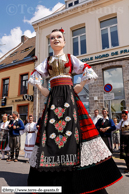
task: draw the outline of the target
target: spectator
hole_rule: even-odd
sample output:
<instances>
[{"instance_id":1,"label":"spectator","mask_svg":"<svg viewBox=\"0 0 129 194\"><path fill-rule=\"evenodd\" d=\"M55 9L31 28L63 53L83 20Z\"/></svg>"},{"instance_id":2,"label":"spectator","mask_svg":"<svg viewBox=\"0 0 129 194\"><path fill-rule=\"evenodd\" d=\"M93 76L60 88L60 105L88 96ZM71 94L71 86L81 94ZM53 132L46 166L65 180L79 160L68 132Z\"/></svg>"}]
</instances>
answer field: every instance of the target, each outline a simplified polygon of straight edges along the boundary
<instances>
[{"instance_id":1,"label":"spectator","mask_svg":"<svg viewBox=\"0 0 129 194\"><path fill-rule=\"evenodd\" d=\"M0 124L0 151L2 152L2 156L1 160L3 160L4 159L5 151L9 151L10 149L8 143L8 127L9 121L7 121L7 114L4 114L2 120L2 122Z\"/></svg>"},{"instance_id":2,"label":"spectator","mask_svg":"<svg viewBox=\"0 0 129 194\"><path fill-rule=\"evenodd\" d=\"M19 131L22 130L24 130L24 125L22 121L18 118L18 112L16 111L14 111L12 115L14 120L11 120L8 126L9 130L9 139L10 153L10 157L12 157L6 160L8 161L12 161L17 162L18 160L20 145L20 135ZM14 157L14 150L15 152L15 160Z\"/></svg>"},{"instance_id":3,"label":"spectator","mask_svg":"<svg viewBox=\"0 0 129 194\"><path fill-rule=\"evenodd\" d=\"M12 119L13 121L13 117L12 114L10 114L8 119L9 123Z\"/></svg>"},{"instance_id":4,"label":"spectator","mask_svg":"<svg viewBox=\"0 0 129 194\"><path fill-rule=\"evenodd\" d=\"M92 118L94 125L96 125L97 121L101 118L103 117L100 115L99 114L99 110L97 109L95 110L94 111L94 116Z\"/></svg>"},{"instance_id":5,"label":"spectator","mask_svg":"<svg viewBox=\"0 0 129 194\"><path fill-rule=\"evenodd\" d=\"M123 110L122 113L122 119L116 127L117 129L121 130L120 143L120 158L125 160L127 168L124 172L126 173L129 172L129 123L128 116L128 112L127 110Z\"/></svg>"},{"instance_id":6,"label":"spectator","mask_svg":"<svg viewBox=\"0 0 129 194\"><path fill-rule=\"evenodd\" d=\"M96 124L96 126L100 134L100 135L107 146L110 150L112 153L112 147L111 136L111 132L116 129L115 125L112 119L107 116L108 113L106 109L104 107L102 110L103 118L100 118Z\"/></svg>"},{"instance_id":7,"label":"spectator","mask_svg":"<svg viewBox=\"0 0 129 194\"><path fill-rule=\"evenodd\" d=\"M120 131L118 130L116 130L112 132L113 139L114 149L114 150L118 150L116 148L116 144L118 144L118 149L120 149ZM115 118L117 117L113 118L113 120L116 127L118 123L117 122L117 118Z\"/></svg>"}]
</instances>

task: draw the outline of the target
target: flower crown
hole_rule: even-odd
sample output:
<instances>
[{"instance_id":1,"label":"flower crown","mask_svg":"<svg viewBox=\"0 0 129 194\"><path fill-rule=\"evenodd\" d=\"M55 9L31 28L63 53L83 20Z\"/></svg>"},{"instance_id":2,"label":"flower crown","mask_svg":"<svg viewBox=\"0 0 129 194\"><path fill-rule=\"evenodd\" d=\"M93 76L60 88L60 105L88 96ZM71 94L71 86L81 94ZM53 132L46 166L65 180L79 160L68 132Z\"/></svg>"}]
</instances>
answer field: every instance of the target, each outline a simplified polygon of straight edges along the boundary
<instances>
[{"instance_id":1,"label":"flower crown","mask_svg":"<svg viewBox=\"0 0 129 194\"><path fill-rule=\"evenodd\" d=\"M127 114L128 114L128 111L126 110L123 111Z\"/></svg>"},{"instance_id":2,"label":"flower crown","mask_svg":"<svg viewBox=\"0 0 129 194\"><path fill-rule=\"evenodd\" d=\"M58 30L64 34L66 32L61 28L61 29Z\"/></svg>"}]
</instances>

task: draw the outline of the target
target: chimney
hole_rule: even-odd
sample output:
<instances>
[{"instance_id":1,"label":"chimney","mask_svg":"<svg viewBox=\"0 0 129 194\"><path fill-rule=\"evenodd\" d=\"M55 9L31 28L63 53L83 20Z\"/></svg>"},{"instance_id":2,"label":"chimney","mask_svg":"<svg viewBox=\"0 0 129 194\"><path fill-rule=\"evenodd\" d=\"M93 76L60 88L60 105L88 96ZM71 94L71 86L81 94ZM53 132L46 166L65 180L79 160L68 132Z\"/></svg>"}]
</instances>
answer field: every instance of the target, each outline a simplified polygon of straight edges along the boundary
<instances>
[{"instance_id":1,"label":"chimney","mask_svg":"<svg viewBox=\"0 0 129 194\"><path fill-rule=\"evenodd\" d=\"M27 41L28 37L24 35L22 35L21 38L21 43L24 43L25 41L26 39Z\"/></svg>"}]
</instances>

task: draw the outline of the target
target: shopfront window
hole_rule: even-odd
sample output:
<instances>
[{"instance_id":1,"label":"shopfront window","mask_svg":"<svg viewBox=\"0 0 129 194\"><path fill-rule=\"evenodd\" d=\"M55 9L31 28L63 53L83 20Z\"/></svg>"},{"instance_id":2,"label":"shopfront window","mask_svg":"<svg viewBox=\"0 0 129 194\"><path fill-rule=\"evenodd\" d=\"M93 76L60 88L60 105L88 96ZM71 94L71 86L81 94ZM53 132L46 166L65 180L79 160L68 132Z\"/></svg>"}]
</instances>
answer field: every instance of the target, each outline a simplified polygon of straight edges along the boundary
<instances>
[{"instance_id":1,"label":"shopfront window","mask_svg":"<svg viewBox=\"0 0 129 194\"><path fill-rule=\"evenodd\" d=\"M21 75L21 81L20 94L26 94L28 89L28 74L24 74L26 75Z\"/></svg>"},{"instance_id":2,"label":"shopfront window","mask_svg":"<svg viewBox=\"0 0 129 194\"><path fill-rule=\"evenodd\" d=\"M9 78L7 79L3 79L3 88L2 97L5 96L5 97L8 96L9 82Z\"/></svg>"},{"instance_id":3,"label":"shopfront window","mask_svg":"<svg viewBox=\"0 0 129 194\"><path fill-rule=\"evenodd\" d=\"M109 83L110 84L114 87L113 88L111 92L112 93L114 93L114 100L111 101L111 107L112 117L115 113L119 119L121 115L121 112L125 107L126 106L125 101L125 95L124 91L123 78L122 69L121 67L116 68L118 67L115 68L104 70L104 85ZM108 109L109 103L109 101L105 101L105 105Z\"/></svg>"},{"instance_id":4,"label":"shopfront window","mask_svg":"<svg viewBox=\"0 0 129 194\"><path fill-rule=\"evenodd\" d=\"M89 89L88 85L86 85L82 88L84 89L78 94L80 98L80 99L83 103L88 112L89 112ZM75 75L73 78L74 87L78 82L79 84L81 81L82 74L78 74L80 75Z\"/></svg>"},{"instance_id":5,"label":"shopfront window","mask_svg":"<svg viewBox=\"0 0 129 194\"><path fill-rule=\"evenodd\" d=\"M24 105L26 106L18 106L18 111L20 115L20 118L23 120L24 124L27 122L28 112L28 105Z\"/></svg>"},{"instance_id":6,"label":"shopfront window","mask_svg":"<svg viewBox=\"0 0 129 194\"><path fill-rule=\"evenodd\" d=\"M102 49L105 49L114 47L119 46L118 34L117 25L117 17L116 17L106 20L100 22L101 33L102 45Z\"/></svg>"},{"instance_id":7,"label":"shopfront window","mask_svg":"<svg viewBox=\"0 0 129 194\"><path fill-rule=\"evenodd\" d=\"M72 31L73 45L73 55L75 56L85 54L87 52L86 49L86 36L85 27L81 28L78 28L80 29L74 30Z\"/></svg>"},{"instance_id":8,"label":"shopfront window","mask_svg":"<svg viewBox=\"0 0 129 194\"><path fill-rule=\"evenodd\" d=\"M0 121L1 121L4 114L7 114L9 116L11 113L12 115L12 107L3 107L5 108L0 108Z\"/></svg>"}]
</instances>

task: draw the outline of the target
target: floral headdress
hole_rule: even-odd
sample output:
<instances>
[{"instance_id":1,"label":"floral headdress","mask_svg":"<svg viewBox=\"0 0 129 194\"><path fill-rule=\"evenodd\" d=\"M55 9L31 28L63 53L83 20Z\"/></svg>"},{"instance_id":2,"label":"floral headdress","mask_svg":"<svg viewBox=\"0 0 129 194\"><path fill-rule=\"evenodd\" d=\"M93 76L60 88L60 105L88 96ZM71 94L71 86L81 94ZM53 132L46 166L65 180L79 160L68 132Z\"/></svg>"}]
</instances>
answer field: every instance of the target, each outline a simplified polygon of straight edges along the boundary
<instances>
[{"instance_id":1,"label":"floral headdress","mask_svg":"<svg viewBox=\"0 0 129 194\"><path fill-rule=\"evenodd\" d=\"M125 113L127 115L128 114L128 110L122 110L122 113Z\"/></svg>"},{"instance_id":2,"label":"floral headdress","mask_svg":"<svg viewBox=\"0 0 129 194\"><path fill-rule=\"evenodd\" d=\"M65 33L64 29L63 30L62 28L58 30L64 34L65 34Z\"/></svg>"}]
</instances>

